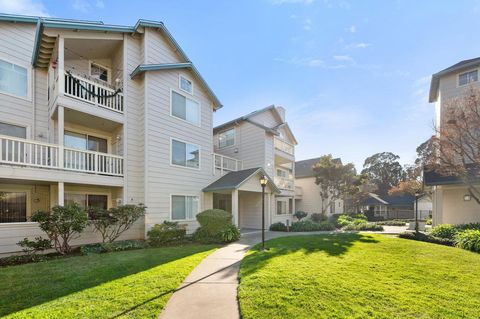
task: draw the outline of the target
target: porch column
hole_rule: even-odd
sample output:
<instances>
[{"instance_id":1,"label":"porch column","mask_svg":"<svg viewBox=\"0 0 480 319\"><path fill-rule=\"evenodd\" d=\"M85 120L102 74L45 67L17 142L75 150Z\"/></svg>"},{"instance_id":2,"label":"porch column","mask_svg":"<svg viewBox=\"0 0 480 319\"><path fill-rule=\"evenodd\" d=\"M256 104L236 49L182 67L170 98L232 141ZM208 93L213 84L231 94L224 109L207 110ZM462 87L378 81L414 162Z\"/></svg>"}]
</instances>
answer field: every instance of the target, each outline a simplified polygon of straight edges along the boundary
<instances>
[{"instance_id":1,"label":"porch column","mask_svg":"<svg viewBox=\"0 0 480 319\"><path fill-rule=\"evenodd\" d=\"M60 206L64 206L64 182L58 182L58 205Z\"/></svg>"},{"instance_id":2,"label":"porch column","mask_svg":"<svg viewBox=\"0 0 480 319\"><path fill-rule=\"evenodd\" d=\"M57 132L59 149L58 160L58 164L60 169L64 169L64 107L60 105L58 106L57 115Z\"/></svg>"},{"instance_id":3,"label":"porch column","mask_svg":"<svg viewBox=\"0 0 480 319\"><path fill-rule=\"evenodd\" d=\"M272 194L269 191L266 195L266 217L266 229L267 231L272 223L272 218L273 214L272 210L271 199Z\"/></svg>"},{"instance_id":4,"label":"porch column","mask_svg":"<svg viewBox=\"0 0 480 319\"><path fill-rule=\"evenodd\" d=\"M232 198L231 200L232 208L233 221L235 226L239 227L239 208L238 189L234 189L231 194Z\"/></svg>"},{"instance_id":5,"label":"porch column","mask_svg":"<svg viewBox=\"0 0 480 319\"><path fill-rule=\"evenodd\" d=\"M65 88L65 76L64 69L65 71L64 62L64 51L65 53L64 46L64 38L61 36L59 36L58 45L58 61L57 65L58 71L58 85L59 85L58 89L58 93L59 95L63 95Z\"/></svg>"}]
</instances>

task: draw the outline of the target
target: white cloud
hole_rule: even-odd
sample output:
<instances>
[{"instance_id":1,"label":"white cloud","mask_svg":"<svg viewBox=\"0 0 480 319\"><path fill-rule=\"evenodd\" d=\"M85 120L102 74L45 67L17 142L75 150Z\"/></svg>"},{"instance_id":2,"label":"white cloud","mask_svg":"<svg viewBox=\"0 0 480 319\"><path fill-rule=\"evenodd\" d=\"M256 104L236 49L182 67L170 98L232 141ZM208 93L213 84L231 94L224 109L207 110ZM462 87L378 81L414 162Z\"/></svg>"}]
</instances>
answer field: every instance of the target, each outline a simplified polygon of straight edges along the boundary
<instances>
[{"instance_id":1,"label":"white cloud","mask_svg":"<svg viewBox=\"0 0 480 319\"><path fill-rule=\"evenodd\" d=\"M301 66L316 67L320 67L324 65L324 61L320 59L308 57L309 58L297 58L296 57L289 59L275 58L274 60L278 62L281 62L289 64Z\"/></svg>"},{"instance_id":2,"label":"white cloud","mask_svg":"<svg viewBox=\"0 0 480 319\"><path fill-rule=\"evenodd\" d=\"M355 25L351 25L351 26L345 29L347 31L351 33L356 33L357 30Z\"/></svg>"},{"instance_id":3,"label":"white cloud","mask_svg":"<svg viewBox=\"0 0 480 319\"><path fill-rule=\"evenodd\" d=\"M269 0L270 3L274 5L292 4L296 4L309 5L313 3L314 3L315 0Z\"/></svg>"},{"instance_id":4,"label":"white cloud","mask_svg":"<svg viewBox=\"0 0 480 319\"><path fill-rule=\"evenodd\" d=\"M16 14L38 16L49 16L49 15L42 1L36 0L14 0L16 1L8 0L0 0L0 12L12 14Z\"/></svg>"},{"instance_id":5,"label":"white cloud","mask_svg":"<svg viewBox=\"0 0 480 319\"><path fill-rule=\"evenodd\" d=\"M359 43L355 43L349 44L344 47L347 49L364 49L373 45L370 43L361 42Z\"/></svg>"},{"instance_id":6,"label":"white cloud","mask_svg":"<svg viewBox=\"0 0 480 319\"><path fill-rule=\"evenodd\" d=\"M307 31L310 31L312 28L312 20L310 18L306 18L304 21L303 29Z\"/></svg>"},{"instance_id":7,"label":"white cloud","mask_svg":"<svg viewBox=\"0 0 480 319\"><path fill-rule=\"evenodd\" d=\"M84 12L84 13L88 11L90 7L90 3L88 1L84 0L75 0L72 5L75 10L82 12Z\"/></svg>"},{"instance_id":8,"label":"white cloud","mask_svg":"<svg viewBox=\"0 0 480 319\"><path fill-rule=\"evenodd\" d=\"M353 63L355 63L354 59L347 55L336 55L332 57L334 58L333 59L337 61L343 61Z\"/></svg>"}]
</instances>

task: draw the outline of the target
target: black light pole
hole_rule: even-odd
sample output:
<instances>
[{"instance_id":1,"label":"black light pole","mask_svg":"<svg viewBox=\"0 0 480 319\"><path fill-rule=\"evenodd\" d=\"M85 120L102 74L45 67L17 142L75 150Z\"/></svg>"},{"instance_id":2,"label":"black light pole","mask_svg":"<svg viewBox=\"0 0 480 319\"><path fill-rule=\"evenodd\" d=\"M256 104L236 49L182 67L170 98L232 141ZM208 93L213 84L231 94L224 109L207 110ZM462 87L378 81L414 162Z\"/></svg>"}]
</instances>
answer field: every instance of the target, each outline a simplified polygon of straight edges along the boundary
<instances>
[{"instance_id":1,"label":"black light pole","mask_svg":"<svg viewBox=\"0 0 480 319\"><path fill-rule=\"evenodd\" d=\"M418 235L419 230L418 215L418 199L420 195L421 194L415 193L415 232L417 237Z\"/></svg>"},{"instance_id":2,"label":"black light pole","mask_svg":"<svg viewBox=\"0 0 480 319\"><path fill-rule=\"evenodd\" d=\"M262 250L265 250L265 188L268 182L268 180L266 176L262 176L260 180L260 182L262 189Z\"/></svg>"}]
</instances>

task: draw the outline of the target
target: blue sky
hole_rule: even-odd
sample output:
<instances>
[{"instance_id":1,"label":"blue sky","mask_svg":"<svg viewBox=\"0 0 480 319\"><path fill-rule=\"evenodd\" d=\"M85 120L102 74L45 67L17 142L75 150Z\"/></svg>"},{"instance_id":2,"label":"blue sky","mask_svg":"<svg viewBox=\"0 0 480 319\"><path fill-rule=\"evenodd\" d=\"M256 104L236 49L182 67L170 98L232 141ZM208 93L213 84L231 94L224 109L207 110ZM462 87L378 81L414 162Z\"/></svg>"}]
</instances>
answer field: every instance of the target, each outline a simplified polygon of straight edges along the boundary
<instances>
[{"instance_id":1,"label":"blue sky","mask_svg":"<svg viewBox=\"0 0 480 319\"><path fill-rule=\"evenodd\" d=\"M214 123L218 124L271 104L282 105L287 109L287 119L299 142L296 155L299 160L330 153L346 162L354 162L359 170L366 157L377 152L390 151L400 155L403 163L414 161L415 147L432 135L434 108L427 100L430 75L461 60L479 56L480 42L476 41L480 23L480 1L442 1L438 0L406 1L279 0L205 1L142 1L78 0L68 1L22 0L10 1L0 0L0 11L5 12L82 19L101 20L106 23L132 25L140 18L163 21L206 79L225 106L214 115Z\"/></svg>"}]
</instances>

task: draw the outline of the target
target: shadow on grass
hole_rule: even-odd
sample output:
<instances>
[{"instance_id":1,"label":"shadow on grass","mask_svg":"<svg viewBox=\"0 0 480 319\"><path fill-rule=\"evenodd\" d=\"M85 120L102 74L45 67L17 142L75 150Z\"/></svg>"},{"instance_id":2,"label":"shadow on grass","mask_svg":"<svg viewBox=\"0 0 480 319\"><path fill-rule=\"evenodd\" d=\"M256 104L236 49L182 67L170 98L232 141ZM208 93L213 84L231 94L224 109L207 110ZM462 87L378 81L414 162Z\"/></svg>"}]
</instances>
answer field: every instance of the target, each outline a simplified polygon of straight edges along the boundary
<instances>
[{"instance_id":1,"label":"shadow on grass","mask_svg":"<svg viewBox=\"0 0 480 319\"><path fill-rule=\"evenodd\" d=\"M45 303L70 294L151 269L155 267L218 247L214 245L185 245L176 247L154 248L111 253L68 258L18 266L13 266L0 269L0 317ZM151 299L154 300L171 291Z\"/></svg>"},{"instance_id":2,"label":"shadow on grass","mask_svg":"<svg viewBox=\"0 0 480 319\"><path fill-rule=\"evenodd\" d=\"M267 251L261 251L261 247L259 243L251 249L252 253L245 257L242 262L241 271L242 276L248 275L257 271L267 265L271 259L281 256L301 251L306 254L319 252L323 252L332 257L341 257L356 243L379 243L372 235L357 233L349 233L347 234L305 235L282 237L272 239L266 242Z\"/></svg>"}]
</instances>

